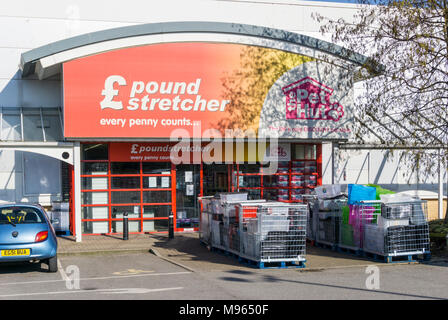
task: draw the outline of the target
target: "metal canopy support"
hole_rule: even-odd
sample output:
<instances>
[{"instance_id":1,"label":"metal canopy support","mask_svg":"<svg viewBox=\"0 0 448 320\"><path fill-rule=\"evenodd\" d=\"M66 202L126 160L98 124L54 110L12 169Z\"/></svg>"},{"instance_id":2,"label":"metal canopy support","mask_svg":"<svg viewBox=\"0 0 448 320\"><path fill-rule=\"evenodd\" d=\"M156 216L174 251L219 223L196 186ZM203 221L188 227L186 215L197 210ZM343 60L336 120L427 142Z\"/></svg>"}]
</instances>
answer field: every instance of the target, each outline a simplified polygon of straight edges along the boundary
<instances>
[{"instance_id":1,"label":"metal canopy support","mask_svg":"<svg viewBox=\"0 0 448 320\"><path fill-rule=\"evenodd\" d=\"M48 141L46 140L46 136L44 126L43 115L42 108L39 108L40 114L40 121L42 129L42 133L44 142Z\"/></svg>"},{"instance_id":2,"label":"metal canopy support","mask_svg":"<svg viewBox=\"0 0 448 320\"><path fill-rule=\"evenodd\" d=\"M338 147L338 144L333 142L331 144L332 148L331 157L332 169L331 174L331 183L334 184L335 182L335 178L334 180L335 174L335 148Z\"/></svg>"},{"instance_id":3,"label":"metal canopy support","mask_svg":"<svg viewBox=\"0 0 448 320\"><path fill-rule=\"evenodd\" d=\"M82 220L81 203L81 160L80 143L76 141L74 148L74 204L75 226L75 236L76 242L82 242L82 223L81 218Z\"/></svg>"},{"instance_id":4,"label":"metal canopy support","mask_svg":"<svg viewBox=\"0 0 448 320\"><path fill-rule=\"evenodd\" d=\"M3 135L2 137L3 133L3 107L0 107L0 141L4 140L3 139Z\"/></svg>"},{"instance_id":5,"label":"metal canopy support","mask_svg":"<svg viewBox=\"0 0 448 320\"><path fill-rule=\"evenodd\" d=\"M21 106L20 111L20 118L21 134L21 140L22 142L26 141L24 139L24 124L23 113L23 109Z\"/></svg>"}]
</instances>

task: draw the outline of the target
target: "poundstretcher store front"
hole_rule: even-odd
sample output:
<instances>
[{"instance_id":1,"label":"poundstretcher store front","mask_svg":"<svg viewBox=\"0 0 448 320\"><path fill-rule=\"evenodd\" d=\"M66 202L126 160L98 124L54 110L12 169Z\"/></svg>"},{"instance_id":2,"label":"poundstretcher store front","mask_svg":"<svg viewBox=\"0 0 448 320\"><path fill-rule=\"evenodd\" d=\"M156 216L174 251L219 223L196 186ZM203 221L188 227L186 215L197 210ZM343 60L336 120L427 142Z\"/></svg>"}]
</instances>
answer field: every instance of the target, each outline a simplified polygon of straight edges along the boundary
<instances>
[{"instance_id":1,"label":"poundstretcher store front","mask_svg":"<svg viewBox=\"0 0 448 320\"><path fill-rule=\"evenodd\" d=\"M75 143L70 208L73 233L80 242L82 234L110 234L122 232L123 212L129 213L130 232L167 232L169 212L174 213L176 231L197 230L200 212L198 197L224 192L247 191L250 199L264 199L291 202L298 202L317 185L332 182L332 143L348 140L352 127L353 71L366 61L364 57L353 54L342 56L340 47L315 39L286 31L238 24L199 22L179 22L141 25L108 30L71 38L29 51L22 55L23 76L36 74L42 81L61 72L63 92L63 123L65 140Z\"/></svg>"}]
</instances>

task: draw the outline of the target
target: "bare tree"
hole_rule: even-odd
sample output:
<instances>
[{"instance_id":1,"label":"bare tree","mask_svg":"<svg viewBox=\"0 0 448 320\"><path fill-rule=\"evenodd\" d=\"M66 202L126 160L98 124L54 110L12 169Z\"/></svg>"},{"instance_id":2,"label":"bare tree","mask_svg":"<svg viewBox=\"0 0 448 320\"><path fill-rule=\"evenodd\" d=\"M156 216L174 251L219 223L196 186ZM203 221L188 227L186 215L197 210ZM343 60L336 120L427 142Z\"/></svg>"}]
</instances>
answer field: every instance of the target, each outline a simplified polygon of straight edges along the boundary
<instances>
[{"instance_id":1,"label":"bare tree","mask_svg":"<svg viewBox=\"0 0 448 320\"><path fill-rule=\"evenodd\" d=\"M448 152L448 89L448 0L358 0L359 9L351 22L342 19L334 20L315 13L314 18L321 23L321 33L330 34L334 43L339 44L350 50L370 57L373 62L362 67L357 74L361 84L355 104L356 115L358 120L355 136L356 142L366 143L366 137L375 136L379 142L392 148L397 145L410 147L405 153L408 160L418 161L419 166L433 176L438 170L439 149L424 149L439 146L444 149L441 154L445 169Z\"/></svg>"}]
</instances>

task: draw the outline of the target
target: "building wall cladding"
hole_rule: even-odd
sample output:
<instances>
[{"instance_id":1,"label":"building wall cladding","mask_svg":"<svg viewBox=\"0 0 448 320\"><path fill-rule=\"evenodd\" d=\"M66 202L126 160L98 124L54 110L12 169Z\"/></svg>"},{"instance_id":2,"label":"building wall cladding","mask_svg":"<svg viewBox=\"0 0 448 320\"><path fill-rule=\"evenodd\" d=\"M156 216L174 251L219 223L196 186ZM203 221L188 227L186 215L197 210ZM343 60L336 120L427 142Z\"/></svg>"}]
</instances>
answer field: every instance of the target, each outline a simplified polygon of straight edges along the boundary
<instances>
[{"instance_id":1,"label":"building wall cladding","mask_svg":"<svg viewBox=\"0 0 448 320\"><path fill-rule=\"evenodd\" d=\"M330 41L330 35L320 35L318 23L311 16L314 11L326 16L351 20L356 11L356 5L349 4L286 0L216 1L146 1L128 0L125 5L108 1L66 0L56 2L48 0L33 2L21 0L2 5L0 16L0 28L4 31L0 40L0 107L59 107L62 103L62 91L60 78L56 77L41 81L31 77L23 80L18 66L21 53L40 46L77 35L119 27L148 23L176 21L209 21L243 23L282 29ZM387 160L382 151L343 151L345 160L337 162L336 183L377 183L398 191L421 189L437 193L437 178L426 178L417 185L416 179L405 179L401 177L410 169L401 165L395 160ZM0 200L20 201L26 198L22 187L23 179L19 176L23 173L21 152L16 152L14 157L11 152L1 151L0 156L0 176L3 182L0 193ZM323 183L331 183L331 158L328 153L332 150L327 144L324 148ZM367 165L367 153L370 165Z\"/></svg>"}]
</instances>

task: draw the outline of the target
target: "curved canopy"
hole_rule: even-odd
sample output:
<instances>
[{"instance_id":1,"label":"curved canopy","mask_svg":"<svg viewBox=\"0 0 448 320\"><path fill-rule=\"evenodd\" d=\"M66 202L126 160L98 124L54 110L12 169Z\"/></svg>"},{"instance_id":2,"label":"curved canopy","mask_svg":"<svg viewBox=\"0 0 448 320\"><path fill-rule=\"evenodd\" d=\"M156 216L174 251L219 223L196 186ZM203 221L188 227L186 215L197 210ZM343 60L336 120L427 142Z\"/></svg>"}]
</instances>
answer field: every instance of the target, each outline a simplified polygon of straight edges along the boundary
<instances>
[{"instance_id":1,"label":"curved canopy","mask_svg":"<svg viewBox=\"0 0 448 320\"><path fill-rule=\"evenodd\" d=\"M22 70L22 78L36 73L41 80L60 72L61 63L84 56L97 53L121 48L163 42L201 41L218 42L246 42L251 41L255 44L261 46L282 49L288 51L296 51L300 48L315 56L317 52L332 56L354 65L362 66L369 63L369 58L328 42L307 36L283 30L251 25L219 22L168 22L164 23L155 23L129 26L94 32L81 35L58 41L24 52L21 56L20 66Z\"/></svg>"}]
</instances>

